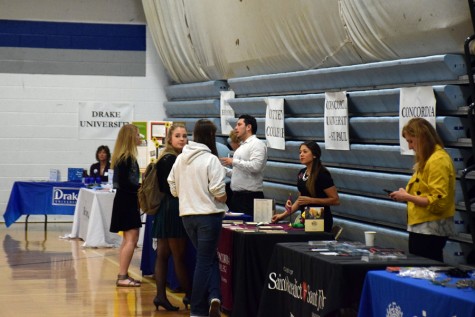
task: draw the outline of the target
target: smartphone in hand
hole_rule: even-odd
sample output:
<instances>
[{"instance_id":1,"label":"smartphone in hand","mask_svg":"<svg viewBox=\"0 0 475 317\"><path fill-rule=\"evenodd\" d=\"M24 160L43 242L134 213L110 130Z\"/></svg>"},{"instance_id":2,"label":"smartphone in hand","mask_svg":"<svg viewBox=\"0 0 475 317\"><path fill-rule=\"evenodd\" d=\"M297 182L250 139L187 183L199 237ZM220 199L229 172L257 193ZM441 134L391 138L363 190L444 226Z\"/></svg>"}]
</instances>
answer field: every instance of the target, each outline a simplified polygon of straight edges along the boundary
<instances>
[{"instance_id":1,"label":"smartphone in hand","mask_svg":"<svg viewBox=\"0 0 475 317\"><path fill-rule=\"evenodd\" d=\"M387 189L383 189L383 191L387 193L388 195L394 191L392 191Z\"/></svg>"}]
</instances>

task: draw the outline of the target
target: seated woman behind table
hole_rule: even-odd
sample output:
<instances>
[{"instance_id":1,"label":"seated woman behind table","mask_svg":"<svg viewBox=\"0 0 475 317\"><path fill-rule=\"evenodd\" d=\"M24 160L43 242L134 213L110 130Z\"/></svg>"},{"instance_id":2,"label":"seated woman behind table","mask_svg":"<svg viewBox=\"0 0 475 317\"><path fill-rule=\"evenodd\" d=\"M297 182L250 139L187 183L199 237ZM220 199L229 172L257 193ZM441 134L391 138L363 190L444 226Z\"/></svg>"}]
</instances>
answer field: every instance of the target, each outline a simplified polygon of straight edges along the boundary
<instances>
[{"instance_id":1,"label":"seated woman behind table","mask_svg":"<svg viewBox=\"0 0 475 317\"><path fill-rule=\"evenodd\" d=\"M320 160L321 156L321 150L316 141L308 141L300 144L299 152L300 162L307 167L299 171L297 182L297 187L299 191L299 197L293 202L289 199L286 203L286 211L275 215L271 218L274 223L283 219L299 209L302 213L308 207L314 207L319 206L324 207L324 232L331 232L333 224L333 218L331 212L330 206L340 204L338 192L330 173Z\"/></svg>"},{"instance_id":2,"label":"seated woman behind table","mask_svg":"<svg viewBox=\"0 0 475 317\"><path fill-rule=\"evenodd\" d=\"M92 164L90 168L89 175L92 177L101 177L101 182L108 182L108 171L110 168L110 163L111 155L109 147L105 145L100 145L96 151L96 157L97 163Z\"/></svg>"}]
</instances>

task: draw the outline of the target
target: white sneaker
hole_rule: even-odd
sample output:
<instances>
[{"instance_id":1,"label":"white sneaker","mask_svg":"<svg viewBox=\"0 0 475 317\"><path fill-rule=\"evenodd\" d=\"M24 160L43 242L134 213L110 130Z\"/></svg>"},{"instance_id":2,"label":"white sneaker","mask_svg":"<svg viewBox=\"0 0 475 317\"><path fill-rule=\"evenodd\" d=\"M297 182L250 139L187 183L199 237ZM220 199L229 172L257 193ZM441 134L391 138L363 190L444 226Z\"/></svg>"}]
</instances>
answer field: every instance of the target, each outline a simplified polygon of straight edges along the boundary
<instances>
[{"instance_id":1,"label":"white sneaker","mask_svg":"<svg viewBox=\"0 0 475 317\"><path fill-rule=\"evenodd\" d=\"M215 298L211 300L209 312L209 317L221 317L221 313L220 308L221 303L219 299Z\"/></svg>"}]
</instances>

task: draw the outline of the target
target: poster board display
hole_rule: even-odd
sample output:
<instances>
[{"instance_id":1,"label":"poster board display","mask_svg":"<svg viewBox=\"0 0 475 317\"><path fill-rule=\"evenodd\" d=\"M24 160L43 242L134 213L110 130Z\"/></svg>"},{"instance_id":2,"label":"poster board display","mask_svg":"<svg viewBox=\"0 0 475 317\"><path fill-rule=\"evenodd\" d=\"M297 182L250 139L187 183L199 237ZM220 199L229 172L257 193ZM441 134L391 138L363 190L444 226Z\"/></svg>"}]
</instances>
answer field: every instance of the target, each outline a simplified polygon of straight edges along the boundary
<instances>
[{"instance_id":1,"label":"poster board display","mask_svg":"<svg viewBox=\"0 0 475 317\"><path fill-rule=\"evenodd\" d=\"M147 129L149 133L148 134L149 139L148 140L148 145L147 150L148 158L147 162L149 163L158 158L161 149L165 143L168 130L173 123L172 121L149 121Z\"/></svg>"},{"instance_id":2,"label":"poster board display","mask_svg":"<svg viewBox=\"0 0 475 317\"><path fill-rule=\"evenodd\" d=\"M308 232L323 232L324 230L324 207L308 207L305 211L305 231Z\"/></svg>"},{"instance_id":3,"label":"poster board display","mask_svg":"<svg viewBox=\"0 0 475 317\"><path fill-rule=\"evenodd\" d=\"M274 211L274 200L272 199L254 199L254 213L253 218L254 222L260 222L269 223L271 222Z\"/></svg>"}]
</instances>

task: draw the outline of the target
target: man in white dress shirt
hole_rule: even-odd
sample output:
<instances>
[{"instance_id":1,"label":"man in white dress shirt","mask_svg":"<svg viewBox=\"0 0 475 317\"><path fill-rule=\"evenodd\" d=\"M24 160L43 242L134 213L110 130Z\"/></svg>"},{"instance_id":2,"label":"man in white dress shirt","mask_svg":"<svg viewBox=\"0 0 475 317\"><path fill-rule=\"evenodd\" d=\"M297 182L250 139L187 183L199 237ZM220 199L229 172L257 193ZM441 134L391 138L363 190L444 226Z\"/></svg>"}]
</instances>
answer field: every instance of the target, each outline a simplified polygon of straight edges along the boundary
<instances>
[{"instance_id":1,"label":"man in white dress shirt","mask_svg":"<svg viewBox=\"0 0 475 317\"><path fill-rule=\"evenodd\" d=\"M256 119L252 116L245 114L239 117L234 130L241 143L234 153L232 158L223 157L219 160L226 166L232 167L232 169L228 169L228 174L231 178L231 189L233 193L229 210L235 212L241 212L253 216L254 198L264 198L263 189L263 173L267 160L267 148L264 142L258 139L255 135L257 131L257 124Z\"/></svg>"}]
</instances>

